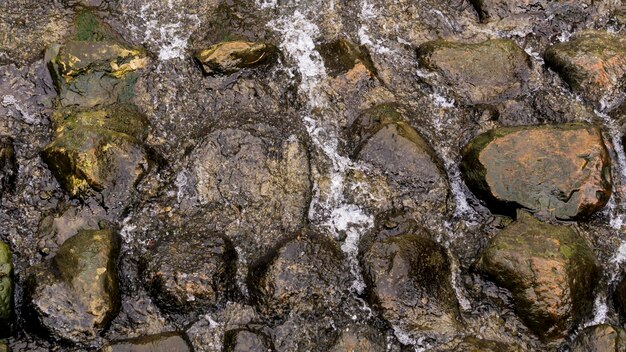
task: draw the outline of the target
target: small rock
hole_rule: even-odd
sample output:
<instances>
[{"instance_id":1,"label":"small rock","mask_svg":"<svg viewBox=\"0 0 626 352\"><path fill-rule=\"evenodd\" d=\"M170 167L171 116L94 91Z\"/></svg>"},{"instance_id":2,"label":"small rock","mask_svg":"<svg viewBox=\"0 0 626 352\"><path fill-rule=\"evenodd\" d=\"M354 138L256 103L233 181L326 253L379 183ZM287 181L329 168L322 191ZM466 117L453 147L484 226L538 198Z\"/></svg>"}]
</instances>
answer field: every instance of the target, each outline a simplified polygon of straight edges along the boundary
<instances>
[{"instance_id":1,"label":"small rock","mask_svg":"<svg viewBox=\"0 0 626 352\"><path fill-rule=\"evenodd\" d=\"M364 46L358 46L344 39L340 39L335 41L322 44L318 46L317 50L322 57L327 74L332 77L336 77L340 75L348 72L358 65L363 65L370 72L375 75L376 71L366 47Z\"/></svg>"},{"instance_id":2,"label":"small rock","mask_svg":"<svg viewBox=\"0 0 626 352\"><path fill-rule=\"evenodd\" d=\"M120 305L118 282L117 262L120 250L120 237L110 230L84 230L66 241L51 260L28 269L24 299L29 320L33 329L50 334L53 338L84 344L95 339L118 313Z\"/></svg>"},{"instance_id":3,"label":"small rock","mask_svg":"<svg viewBox=\"0 0 626 352\"><path fill-rule=\"evenodd\" d=\"M7 136L0 136L0 197L5 192L9 192L13 190L13 186L15 182L18 167L13 144L13 140Z\"/></svg>"},{"instance_id":4,"label":"small rock","mask_svg":"<svg viewBox=\"0 0 626 352\"><path fill-rule=\"evenodd\" d=\"M274 349L271 337L261 332L246 330L248 329L239 329L226 332L224 347L224 352L263 352L274 351Z\"/></svg>"},{"instance_id":5,"label":"small rock","mask_svg":"<svg viewBox=\"0 0 626 352\"><path fill-rule=\"evenodd\" d=\"M531 64L529 56L514 41L506 39L495 39L473 44L468 44L438 40L422 44L417 50L420 66L440 73L452 90L459 94L463 102L470 104L490 104L517 97L522 93L529 79Z\"/></svg>"},{"instance_id":6,"label":"small rock","mask_svg":"<svg viewBox=\"0 0 626 352\"><path fill-rule=\"evenodd\" d=\"M209 75L216 74L231 74L246 68L252 68L273 63L275 62L278 56L278 49L274 46L270 44L240 41L231 41L227 42L223 42L213 45L208 48L197 53L195 56L202 66L204 72Z\"/></svg>"},{"instance_id":7,"label":"small rock","mask_svg":"<svg viewBox=\"0 0 626 352\"><path fill-rule=\"evenodd\" d=\"M622 35L596 31L585 31L574 36L570 41L556 44L547 49L545 55L546 64L558 72L574 91L580 93L586 98L600 105L626 90L626 38Z\"/></svg>"},{"instance_id":8,"label":"small rock","mask_svg":"<svg viewBox=\"0 0 626 352\"><path fill-rule=\"evenodd\" d=\"M0 338L7 337L10 333L11 319L13 315L13 271L12 254L8 245L0 241Z\"/></svg>"},{"instance_id":9,"label":"small rock","mask_svg":"<svg viewBox=\"0 0 626 352\"><path fill-rule=\"evenodd\" d=\"M565 336L579 321L590 313L593 307L593 293L600 277L600 270L593 252L584 240L570 226L560 226L543 223L524 211L518 211L517 220L499 233L486 248L476 267L498 285L511 291L516 312L520 318L531 330L544 339L560 338Z\"/></svg>"},{"instance_id":10,"label":"small rock","mask_svg":"<svg viewBox=\"0 0 626 352\"><path fill-rule=\"evenodd\" d=\"M181 334L174 332L164 333L125 340L115 341L100 349L100 352L187 352L191 350L185 339Z\"/></svg>"},{"instance_id":11,"label":"small rock","mask_svg":"<svg viewBox=\"0 0 626 352\"><path fill-rule=\"evenodd\" d=\"M472 140L462 151L461 171L466 182L475 195L485 201L491 210L498 213L512 213L516 207L522 207L534 212L543 212L551 214L561 220L585 219L605 205L611 195L612 185L610 171L610 158L600 130L595 126L584 124L564 124L560 125L527 126L498 128L485 133Z\"/></svg>"},{"instance_id":12,"label":"small rock","mask_svg":"<svg viewBox=\"0 0 626 352\"><path fill-rule=\"evenodd\" d=\"M224 239L217 234L209 232L201 232L181 233L175 232L160 241L147 255L144 259L145 263L144 278L156 302L160 308L173 313L186 313L192 311L204 311L213 307L228 298L234 287L234 277L236 261L236 254L230 242Z\"/></svg>"},{"instance_id":13,"label":"small rock","mask_svg":"<svg viewBox=\"0 0 626 352\"><path fill-rule=\"evenodd\" d=\"M602 324L587 328L579 333L571 347L571 352L622 352L626 351L626 331L620 327L616 327L606 324Z\"/></svg>"}]
</instances>

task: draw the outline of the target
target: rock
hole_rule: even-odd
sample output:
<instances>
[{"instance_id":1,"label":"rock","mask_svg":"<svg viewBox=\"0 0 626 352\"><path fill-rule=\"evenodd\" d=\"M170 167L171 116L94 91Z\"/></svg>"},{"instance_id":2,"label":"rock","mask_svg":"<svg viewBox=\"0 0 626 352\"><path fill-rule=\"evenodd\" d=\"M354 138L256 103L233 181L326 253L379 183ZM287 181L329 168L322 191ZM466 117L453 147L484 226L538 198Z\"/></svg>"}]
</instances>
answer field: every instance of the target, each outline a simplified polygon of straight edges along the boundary
<instances>
[{"instance_id":1,"label":"rock","mask_svg":"<svg viewBox=\"0 0 626 352\"><path fill-rule=\"evenodd\" d=\"M152 295L160 308L171 313L203 312L214 307L228 298L232 293L234 286L236 255L231 243L215 233L208 231L190 231L186 233L182 231L174 231L157 243L144 258L144 279Z\"/></svg>"},{"instance_id":2,"label":"rock","mask_svg":"<svg viewBox=\"0 0 626 352\"><path fill-rule=\"evenodd\" d=\"M614 297L618 311L623 315L621 316L626 316L626 277L622 277L621 281L617 284L616 289L615 287Z\"/></svg>"},{"instance_id":3,"label":"rock","mask_svg":"<svg viewBox=\"0 0 626 352\"><path fill-rule=\"evenodd\" d=\"M370 301L373 306L378 309L389 323L408 333L417 333L454 334L461 326L459 321L460 315L455 293L451 285L451 264L445 249L430 238L426 231L417 227L404 227L404 224L380 224L379 220L375 241L364 240L361 263ZM380 226L392 228L380 231Z\"/></svg>"},{"instance_id":4,"label":"rock","mask_svg":"<svg viewBox=\"0 0 626 352\"><path fill-rule=\"evenodd\" d=\"M244 329L226 331L224 347L224 352L263 352L274 351L274 349L271 337L261 332L252 331Z\"/></svg>"},{"instance_id":5,"label":"rock","mask_svg":"<svg viewBox=\"0 0 626 352\"><path fill-rule=\"evenodd\" d=\"M587 0L578 1L566 0L555 1L545 0L526 0L522 1L508 0L469 0L476 8L480 15L481 21L497 20L524 14L537 14L547 12L552 13L555 7L563 6L578 7L585 9L593 4L593 0Z\"/></svg>"},{"instance_id":6,"label":"rock","mask_svg":"<svg viewBox=\"0 0 626 352\"><path fill-rule=\"evenodd\" d=\"M176 332L171 332L169 333L164 333L125 340L115 341L100 349L100 352L174 352L187 352L191 350L183 335Z\"/></svg>"},{"instance_id":7,"label":"rock","mask_svg":"<svg viewBox=\"0 0 626 352\"><path fill-rule=\"evenodd\" d=\"M531 61L527 54L513 40L503 39L496 39L474 44L468 44L438 40L425 43L417 48L418 59L420 67L440 73L448 86L459 95L462 101L467 104L491 104L514 98L522 94L530 76Z\"/></svg>"},{"instance_id":8,"label":"rock","mask_svg":"<svg viewBox=\"0 0 626 352\"><path fill-rule=\"evenodd\" d=\"M0 352L11 352L11 351L10 347L6 344L2 342L0 342Z\"/></svg>"},{"instance_id":9,"label":"rock","mask_svg":"<svg viewBox=\"0 0 626 352\"><path fill-rule=\"evenodd\" d=\"M362 326L354 325L343 329L340 337L335 346L328 351L331 352L372 352L385 351L387 350L387 346L385 338L376 328L368 326Z\"/></svg>"},{"instance_id":10,"label":"rock","mask_svg":"<svg viewBox=\"0 0 626 352\"><path fill-rule=\"evenodd\" d=\"M448 352L461 352L459 351L468 352L525 352L522 348L516 345L512 345L497 341L486 340L477 338L472 336L464 338L460 341L454 342L450 344L455 346L447 348L443 351Z\"/></svg>"},{"instance_id":11,"label":"rock","mask_svg":"<svg viewBox=\"0 0 626 352\"><path fill-rule=\"evenodd\" d=\"M17 171L18 167L13 144L12 138L5 136L0 136L0 198L4 192L11 192L17 176Z\"/></svg>"},{"instance_id":12,"label":"rock","mask_svg":"<svg viewBox=\"0 0 626 352\"><path fill-rule=\"evenodd\" d=\"M622 352L626 351L626 332L624 329L606 324L602 324L587 328L579 333L571 347L571 352Z\"/></svg>"},{"instance_id":13,"label":"rock","mask_svg":"<svg viewBox=\"0 0 626 352\"><path fill-rule=\"evenodd\" d=\"M605 104L621 93L626 89L626 39L623 35L596 31L585 31L574 36L570 41L556 44L548 48L545 53L545 60L547 65L555 70L570 86L577 93L599 105Z\"/></svg>"},{"instance_id":14,"label":"rock","mask_svg":"<svg viewBox=\"0 0 626 352\"><path fill-rule=\"evenodd\" d=\"M8 245L0 241L0 338L7 337L10 333L11 319L13 315L13 271L12 254Z\"/></svg>"},{"instance_id":15,"label":"rock","mask_svg":"<svg viewBox=\"0 0 626 352\"><path fill-rule=\"evenodd\" d=\"M358 65L363 65L370 72L375 75L376 71L367 48L364 46L358 46L344 39L340 39L335 41L324 43L318 46L317 50L322 57L327 74L332 77L336 77L340 75L348 72Z\"/></svg>"},{"instance_id":16,"label":"rock","mask_svg":"<svg viewBox=\"0 0 626 352\"><path fill-rule=\"evenodd\" d=\"M527 326L543 339L563 338L580 321L590 313L593 307L594 290L601 275L599 267L592 250L582 238L571 227L540 222L531 215L523 211L518 211L517 220L499 233L486 248L477 264L478 270L485 274L499 286L507 289L511 292L516 313Z\"/></svg>"},{"instance_id":17,"label":"rock","mask_svg":"<svg viewBox=\"0 0 626 352\"><path fill-rule=\"evenodd\" d=\"M295 238L280 246L264 258L260 259L252 265L248 279L248 284L251 296L263 314L274 317L284 317L293 309L305 311L316 310L329 307L340 307L347 290L350 286L350 270L345 263L343 253L333 241L314 233L302 232Z\"/></svg>"},{"instance_id":18,"label":"rock","mask_svg":"<svg viewBox=\"0 0 626 352\"><path fill-rule=\"evenodd\" d=\"M525 208L533 212L546 212L562 220L585 219L605 205L611 194L610 158L601 133L596 126L585 124L563 124L559 125L526 126L499 128L487 132L470 141L462 150L462 159L460 167L465 181L476 196L482 199L493 212L502 213L512 213L515 208Z\"/></svg>"},{"instance_id":19,"label":"rock","mask_svg":"<svg viewBox=\"0 0 626 352\"><path fill-rule=\"evenodd\" d=\"M118 313L120 305L120 298L118 284L117 262L120 250L120 237L110 230L84 230L66 241L51 260L30 268L26 274L25 295L24 300L31 328L43 333L48 333L55 339L84 344L95 339Z\"/></svg>"},{"instance_id":20,"label":"rock","mask_svg":"<svg viewBox=\"0 0 626 352\"><path fill-rule=\"evenodd\" d=\"M195 57L200 63L206 75L221 74L231 74L246 68L253 68L274 63L278 57L278 49L274 46L270 44L241 41L228 41L213 45L206 49L198 52Z\"/></svg>"}]
</instances>

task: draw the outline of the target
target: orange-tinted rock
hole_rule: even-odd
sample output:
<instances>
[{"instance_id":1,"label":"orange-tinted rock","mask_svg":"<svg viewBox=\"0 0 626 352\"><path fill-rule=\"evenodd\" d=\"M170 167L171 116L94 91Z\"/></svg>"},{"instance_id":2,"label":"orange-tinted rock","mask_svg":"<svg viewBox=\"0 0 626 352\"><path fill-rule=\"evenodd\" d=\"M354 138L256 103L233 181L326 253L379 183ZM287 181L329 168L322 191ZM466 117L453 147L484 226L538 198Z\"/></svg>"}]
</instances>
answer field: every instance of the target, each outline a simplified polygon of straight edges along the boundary
<instances>
[{"instance_id":1,"label":"orange-tinted rock","mask_svg":"<svg viewBox=\"0 0 626 352\"><path fill-rule=\"evenodd\" d=\"M586 98L598 103L607 98L624 91L626 83L626 39L623 35L594 31L587 31L575 36L571 41L554 45L547 50L545 56L546 63L561 75L574 91L581 93Z\"/></svg>"},{"instance_id":2,"label":"orange-tinted rock","mask_svg":"<svg viewBox=\"0 0 626 352\"><path fill-rule=\"evenodd\" d=\"M507 289L511 292L516 313L528 327L541 337L546 339L563 337L583 318L592 310L594 289L600 277L599 267L592 251L585 241L571 227L553 225L541 222L525 212L518 210L518 219L499 233L487 247L477 265L478 269L485 274L498 285Z\"/></svg>"},{"instance_id":3,"label":"orange-tinted rock","mask_svg":"<svg viewBox=\"0 0 626 352\"><path fill-rule=\"evenodd\" d=\"M584 329L586 330L581 331L571 347L571 352L622 352L626 351L626 332L624 329L606 324L601 324Z\"/></svg>"},{"instance_id":4,"label":"orange-tinted rock","mask_svg":"<svg viewBox=\"0 0 626 352\"><path fill-rule=\"evenodd\" d=\"M465 181L472 191L480 198L485 201L492 211L510 213L516 208L525 208L533 212L545 212L563 220L582 219L587 217L603 207L611 196L610 158L599 129L589 124L564 124L562 125L526 126L494 129L475 138L462 151L463 156L461 167Z\"/></svg>"}]
</instances>

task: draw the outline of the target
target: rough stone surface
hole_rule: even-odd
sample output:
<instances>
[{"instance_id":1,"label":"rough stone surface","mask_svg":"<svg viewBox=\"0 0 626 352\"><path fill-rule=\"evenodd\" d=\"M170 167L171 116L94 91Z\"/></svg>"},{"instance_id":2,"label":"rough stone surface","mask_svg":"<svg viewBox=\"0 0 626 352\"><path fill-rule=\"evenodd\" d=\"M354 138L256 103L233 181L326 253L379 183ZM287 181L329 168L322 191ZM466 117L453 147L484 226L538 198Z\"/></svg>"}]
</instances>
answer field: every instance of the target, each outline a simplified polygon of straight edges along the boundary
<instances>
[{"instance_id":1,"label":"rough stone surface","mask_svg":"<svg viewBox=\"0 0 626 352\"><path fill-rule=\"evenodd\" d=\"M10 325L13 312L13 271L12 254L8 245L0 241L0 339L8 336L10 332Z\"/></svg>"},{"instance_id":2,"label":"rough stone surface","mask_svg":"<svg viewBox=\"0 0 626 352\"><path fill-rule=\"evenodd\" d=\"M485 201L491 210L498 213L510 212L516 207L526 208L533 212L545 212L563 220L584 219L603 207L611 195L612 185L610 171L610 158L600 130L592 125L582 124L566 124L562 125L528 126L495 129L478 136L463 148L461 167L465 181L471 190L480 198Z\"/></svg>"},{"instance_id":3,"label":"rough stone surface","mask_svg":"<svg viewBox=\"0 0 626 352\"><path fill-rule=\"evenodd\" d=\"M88 343L96 338L116 315L120 307L119 296L117 264L120 247L120 237L110 230L90 230L80 232L75 236L67 240L59 249L55 256L49 261L30 268L27 274L25 294L25 303L29 315L30 327L39 332L48 332L53 338L78 343Z\"/></svg>"},{"instance_id":4,"label":"rough stone surface","mask_svg":"<svg viewBox=\"0 0 626 352\"><path fill-rule=\"evenodd\" d=\"M586 330L581 331L571 347L571 352L622 352L626 351L626 332L624 329L606 324L601 324L584 329Z\"/></svg>"},{"instance_id":5,"label":"rough stone surface","mask_svg":"<svg viewBox=\"0 0 626 352\"><path fill-rule=\"evenodd\" d=\"M271 337L261 332L252 331L244 329L239 329L235 330L231 330L226 333L225 337L224 352L261 352L274 351L274 349Z\"/></svg>"},{"instance_id":6,"label":"rough stone surface","mask_svg":"<svg viewBox=\"0 0 626 352\"><path fill-rule=\"evenodd\" d=\"M236 254L230 242L223 239L219 234L208 231L192 231L173 231L158 242L153 249L148 252L144 259L145 263L144 278L151 293L160 307L171 313L183 313L193 311L201 312L213 308L232 295L236 258Z\"/></svg>"},{"instance_id":7,"label":"rough stone surface","mask_svg":"<svg viewBox=\"0 0 626 352\"><path fill-rule=\"evenodd\" d=\"M586 98L598 104L610 104L617 94L626 92L626 38L622 35L596 31L589 31L577 34L570 41L553 45L546 50L545 57L546 63L560 74L573 90L581 94Z\"/></svg>"},{"instance_id":8,"label":"rough stone surface","mask_svg":"<svg viewBox=\"0 0 626 352\"><path fill-rule=\"evenodd\" d=\"M497 20L513 17L525 14L531 14L545 12L553 12L560 7L568 6L572 8L580 9L584 9L590 6L594 2L591 0L584 0L580 1L566 0L553 1L547 0L524 0L520 1L502 0L469 0L476 8L480 15L482 21Z\"/></svg>"},{"instance_id":9,"label":"rough stone surface","mask_svg":"<svg viewBox=\"0 0 626 352\"><path fill-rule=\"evenodd\" d=\"M231 74L246 68L252 68L273 63L278 59L278 49L273 45L265 43L261 43L238 41L231 41L229 42L221 42L197 53L195 56L202 66L203 70L205 74Z\"/></svg>"},{"instance_id":10,"label":"rough stone surface","mask_svg":"<svg viewBox=\"0 0 626 352\"><path fill-rule=\"evenodd\" d=\"M4 192L11 192L14 184L17 173L17 164L13 142L11 138L7 136L0 136L0 198Z\"/></svg>"},{"instance_id":11,"label":"rough stone surface","mask_svg":"<svg viewBox=\"0 0 626 352\"><path fill-rule=\"evenodd\" d=\"M348 40L340 39L336 41L324 43L318 46L318 50L323 60L326 71L332 78L347 73L359 64L364 66L366 70L374 74L376 72L369 53L366 47L362 46L358 46Z\"/></svg>"},{"instance_id":12,"label":"rough stone surface","mask_svg":"<svg viewBox=\"0 0 626 352\"><path fill-rule=\"evenodd\" d=\"M113 342L100 349L100 352L180 352L187 352L192 351L184 338L181 334L175 332L153 335Z\"/></svg>"},{"instance_id":13,"label":"rough stone surface","mask_svg":"<svg viewBox=\"0 0 626 352\"><path fill-rule=\"evenodd\" d=\"M520 347L515 345L511 345L501 342L482 339L470 336L462 339L461 341L456 341L450 344L454 346L441 350L444 352L461 352L459 351L468 352L524 352L525 350Z\"/></svg>"},{"instance_id":14,"label":"rough stone surface","mask_svg":"<svg viewBox=\"0 0 626 352\"><path fill-rule=\"evenodd\" d=\"M543 223L524 211L518 211L518 219L499 233L484 251L477 265L478 269L485 274L498 285L507 289L511 292L515 309L518 315L533 332L545 339L564 337L579 322L590 313L593 306L593 295L600 276L600 270L593 252L586 242L570 227Z\"/></svg>"},{"instance_id":15,"label":"rough stone surface","mask_svg":"<svg viewBox=\"0 0 626 352\"><path fill-rule=\"evenodd\" d=\"M355 325L346 327L342 332L336 344L328 352L369 352L386 351L386 342L384 336L379 331L372 327L366 326L357 326Z\"/></svg>"},{"instance_id":16,"label":"rough stone surface","mask_svg":"<svg viewBox=\"0 0 626 352\"><path fill-rule=\"evenodd\" d=\"M507 99L514 98L522 93L530 74L531 61L526 53L513 40L497 39L474 44L466 44L439 40L422 44L417 50L420 67L441 73L451 88L460 96L463 101L470 104L493 103Z\"/></svg>"}]
</instances>

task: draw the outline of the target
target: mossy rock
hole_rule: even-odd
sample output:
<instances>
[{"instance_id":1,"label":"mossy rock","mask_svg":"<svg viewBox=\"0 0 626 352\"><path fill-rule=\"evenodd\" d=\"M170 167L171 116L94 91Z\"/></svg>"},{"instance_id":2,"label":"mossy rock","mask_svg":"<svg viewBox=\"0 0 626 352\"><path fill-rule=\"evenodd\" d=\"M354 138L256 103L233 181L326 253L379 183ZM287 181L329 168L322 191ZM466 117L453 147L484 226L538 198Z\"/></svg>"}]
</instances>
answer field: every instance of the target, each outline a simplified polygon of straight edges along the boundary
<instances>
[{"instance_id":1,"label":"mossy rock","mask_svg":"<svg viewBox=\"0 0 626 352\"><path fill-rule=\"evenodd\" d=\"M10 324L13 313L13 273L12 254L8 245L3 242L0 242L0 338L5 337L10 333Z\"/></svg>"},{"instance_id":2,"label":"mossy rock","mask_svg":"<svg viewBox=\"0 0 626 352\"><path fill-rule=\"evenodd\" d=\"M246 68L253 68L274 63L278 57L278 49L273 45L267 43L263 43L240 41L228 41L218 43L196 53L195 57L202 66L204 72L209 75L216 74L231 74Z\"/></svg>"},{"instance_id":3,"label":"mossy rock","mask_svg":"<svg viewBox=\"0 0 626 352\"><path fill-rule=\"evenodd\" d=\"M143 141L147 137L149 130L149 123L147 117L139 111L134 105L126 104L117 104L101 109L60 109L54 112L53 119L56 134L60 135L66 132L82 127L95 127L129 135L139 141Z\"/></svg>"}]
</instances>

